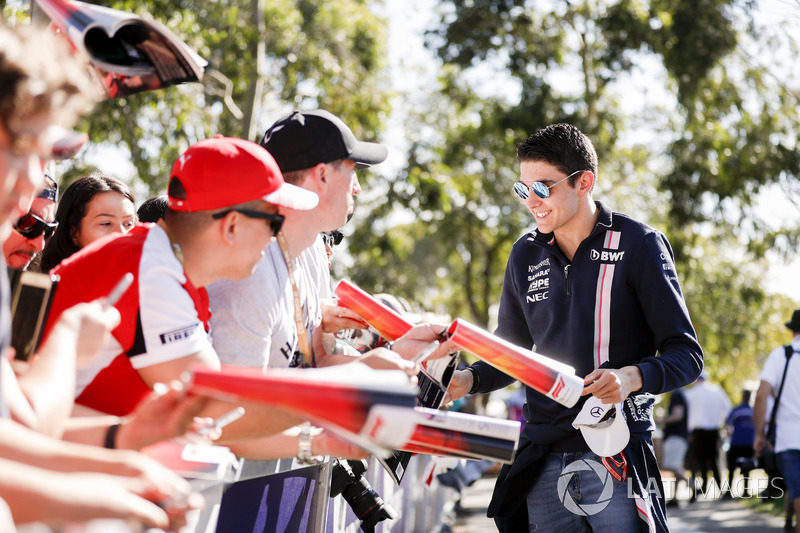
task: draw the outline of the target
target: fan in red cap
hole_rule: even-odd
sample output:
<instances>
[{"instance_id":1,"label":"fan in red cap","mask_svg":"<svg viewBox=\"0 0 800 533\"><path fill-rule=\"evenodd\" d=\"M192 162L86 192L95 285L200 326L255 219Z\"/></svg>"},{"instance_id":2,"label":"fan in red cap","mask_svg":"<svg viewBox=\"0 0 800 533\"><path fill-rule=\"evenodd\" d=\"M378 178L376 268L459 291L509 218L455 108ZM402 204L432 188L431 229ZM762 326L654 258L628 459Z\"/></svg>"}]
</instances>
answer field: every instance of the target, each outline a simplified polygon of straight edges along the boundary
<instances>
[{"instance_id":1,"label":"fan in red cap","mask_svg":"<svg viewBox=\"0 0 800 533\"><path fill-rule=\"evenodd\" d=\"M78 371L77 402L108 414L128 415L155 384L178 379L189 365L198 361L215 370L221 366L208 337L209 304L204 286L221 278L238 279L249 276L282 225L283 217L277 212L280 205L298 210L313 208L318 202L315 194L286 184L272 156L257 144L244 140L219 136L195 143L175 162L168 186L169 206L160 224L139 224L125 235L109 236L93 243L60 264L54 271L61 279L51 310L49 328L65 308L109 294L123 276L133 274L133 284L115 303L123 320L103 347L104 359ZM269 435L296 424L297 418L282 417L273 410L248 409L243 419L225 428L231 439L242 440ZM205 415L212 417L232 407L211 402Z\"/></svg>"},{"instance_id":2,"label":"fan in red cap","mask_svg":"<svg viewBox=\"0 0 800 533\"><path fill-rule=\"evenodd\" d=\"M218 209L258 199L277 205L299 210L308 210L317 206L318 198L314 193L284 182L281 172L272 156L265 150L254 143L245 140L218 135L213 138L201 141L189 148L173 165L171 179L179 179L185 191L185 198L176 198L170 194L169 205L174 211L193 212Z\"/></svg>"}]
</instances>

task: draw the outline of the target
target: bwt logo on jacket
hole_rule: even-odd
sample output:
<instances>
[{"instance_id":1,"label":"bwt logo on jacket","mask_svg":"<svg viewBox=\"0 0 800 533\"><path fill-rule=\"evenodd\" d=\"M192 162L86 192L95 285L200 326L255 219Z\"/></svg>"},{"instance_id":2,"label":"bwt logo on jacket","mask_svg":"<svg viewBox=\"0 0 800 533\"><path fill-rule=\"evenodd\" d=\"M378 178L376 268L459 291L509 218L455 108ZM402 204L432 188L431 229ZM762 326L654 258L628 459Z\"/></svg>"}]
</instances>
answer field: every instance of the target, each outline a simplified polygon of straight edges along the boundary
<instances>
[{"instance_id":1,"label":"bwt logo on jacket","mask_svg":"<svg viewBox=\"0 0 800 533\"><path fill-rule=\"evenodd\" d=\"M625 251L605 251L599 252L593 249L590 252L590 258L593 260L599 260L605 262L614 262L621 261L624 255Z\"/></svg>"}]
</instances>

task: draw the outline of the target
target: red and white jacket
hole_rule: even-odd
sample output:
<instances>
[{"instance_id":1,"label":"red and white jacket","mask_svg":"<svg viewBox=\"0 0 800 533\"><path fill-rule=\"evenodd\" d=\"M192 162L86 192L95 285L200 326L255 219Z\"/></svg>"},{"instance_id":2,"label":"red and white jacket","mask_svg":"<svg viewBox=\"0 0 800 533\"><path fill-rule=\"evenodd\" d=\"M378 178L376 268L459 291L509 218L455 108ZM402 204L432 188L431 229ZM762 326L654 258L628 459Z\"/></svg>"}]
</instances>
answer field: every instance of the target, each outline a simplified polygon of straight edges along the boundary
<instances>
[{"instance_id":1,"label":"red and white jacket","mask_svg":"<svg viewBox=\"0 0 800 533\"><path fill-rule=\"evenodd\" d=\"M150 390L136 370L194 354L211 346L207 332L210 315L207 294L204 288L196 289L186 276L182 266L172 251L168 236L161 227L142 223L125 235L110 236L93 243L60 264L52 272L60 277L49 316L46 334L64 310L76 304L107 296L124 274L129 272L134 275L133 284L115 305L121 315L121 322L90 366L78 370L75 402L106 413L122 416L129 413Z\"/></svg>"}]
</instances>

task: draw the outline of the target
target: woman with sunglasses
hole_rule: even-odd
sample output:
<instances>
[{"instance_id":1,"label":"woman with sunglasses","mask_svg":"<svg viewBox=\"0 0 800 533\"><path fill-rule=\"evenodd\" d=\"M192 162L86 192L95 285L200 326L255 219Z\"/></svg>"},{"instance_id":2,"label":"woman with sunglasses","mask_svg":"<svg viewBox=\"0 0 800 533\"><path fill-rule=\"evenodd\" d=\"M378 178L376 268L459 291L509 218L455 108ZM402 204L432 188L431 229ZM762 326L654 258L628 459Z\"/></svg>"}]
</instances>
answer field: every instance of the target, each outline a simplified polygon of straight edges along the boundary
<instances>
[{"instance_id":1,"label":"woman with sunglasses","mask_svg":"<svg viewBox=\"0 0 800 533\"><path fill-rule=\"evenodd\" d=\"M114 233L124 234L134 227L137 221L134 198L128 186L116 178L95 172L75 181L67 187L59 203L56 215L57 229L42 253L41 271L47 272L79 250L102 237Z\"/></svg>"},{"instance_id":2,"label":"woman with sunglasses","mask_svg":"<svg viewBox=\"0 0 800 533\"><path fill-rule=\"evenodd\" d=\"M48 239L50 238L59 224L54 222L58 192L58 186L49 174L45 171L45 187L33 200L28 212L19 219L14 226L12 231L4 243L3 250L7 266L20 270L24 270L31 266L31 270L37 270L31 263L35 256L42 252Z\"/></svg>"}]
</instances>

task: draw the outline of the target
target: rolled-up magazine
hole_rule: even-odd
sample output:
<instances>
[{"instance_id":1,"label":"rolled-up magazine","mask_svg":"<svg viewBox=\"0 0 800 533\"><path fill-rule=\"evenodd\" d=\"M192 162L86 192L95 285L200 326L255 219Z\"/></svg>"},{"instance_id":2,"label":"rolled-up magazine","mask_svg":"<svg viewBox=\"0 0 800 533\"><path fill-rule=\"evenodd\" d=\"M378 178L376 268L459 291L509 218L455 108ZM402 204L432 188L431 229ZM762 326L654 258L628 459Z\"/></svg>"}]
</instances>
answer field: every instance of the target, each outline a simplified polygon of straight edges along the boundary
<instances>
[{"instance_id":1,"label":"rolled-up magazine","mask_svg":"<svg viewBox=\"0 0 800 533\"><path fill-rule=\"evenodd\" d=\"M410 455L416 454L429 455L460 459L477 460L474 456L463 453L460 453L449 450L410 443L403 444L403 450L396 453L406 453Z\"/></svg>"},{"instance_id":2,"label":"rolled-up magazine","mask_svg":"<svg viewBox=\"0 0 800 533\"><path fill-rule=\"evenodd\" d=\"M201 80L207 62L162 24L128 12L74 0L35 0L35 2L78 51L86 56L94 69L97 79L108 97L119 97L168 86Z\"/></svg>"},{"instance_id":3,"label":"rolled-up magazine","mask_svg":"<svg viewBox=\"0 0 800 533\"><path fill-rule=\"evenodd\" d=\"M260 369L228 367L220 372L199 365L192 367L191 392L234 402L253 402L271 405L293 412L315 424L329 429L341 437L377 455L389 455L391 449L405 442L414 426L394 427L394 422L383 415L379 408L392 407L398 412L411 411L416 402L417 391L403 371L374 370L357 363L319 369L294 369L270 370L264 373Z\"/></svg>"},{"instance_id":4,"label":"rolled-up magazine","mask_svg":"<svg viewBox=\"0 0 800 533\"><path fill-rule=\"evenodd\" d=\"M584 380L576 375L573 367L515 345L459 318L452 323L448 331L451 340L462 349L468 351L494 367L563 405L567 407L573 407L579 399L584 386Z\"/></svg>"},{"instance_id":5,"label":"rolled-up magazine","mask_svg":"<svg viewBox=\"0 0 800 533\"><path fill-rule=\"evenodd\" d=\"M390 341L396 340L413 328L414 324L410 322L386 305L382 303L371 295L347 280L342 280L337 286L335 291L339 304L355 312L379 333L383 337Z\"/></svg>"},{"instance_id":6,"label":"rolled-up magazine","mask_svg":"<svg viewBox=\"0 0 800 533\"><path fill-rule=\"evenodd\" d=\"M417 399L420 406L435 409L440 407L449 383L457 364L457 354L451 356L433 360L422 361L424 369L417 375L419 390ZM391 476L396 484L400 484L411 457L416 450L411 450L406 447L403 451L397 450L388 457L378 457L378 461ZM438 345L438 341L434 343Z\"/></svg>"},{"instance_id":7,"label":"rolled-up magazine","mask_svg":"<svg viewBox=\"0 0 800 533\"><path fill-rule=\"evenodd\" d=\"M547 357L519 347L459 318L452 323L448 330L448 334L455 344L523 383L567 407L573 407L577 402L583 387L583 379L575 375L574 368ZM343 279L336 288L336 294L341 304L357 313L383 336L390 341L400 337L413 327L411 323L364 291L351 283Z\"/></svg>"},{"instance_id":8,"label":"rolled-up magazine","mask_svg":"<svg viewBox=\"0 0 800 533\"><path fill-rule=\"evenodd\" d=\"M401 429L404 433L408 433L407 425L412 424L413 428L405 443L398 450L475 459L484 459L509 463L512 462L518 445L521 425L518 421L513 421L484 416L416 407L411 411L382 406L376 410L385 417L393 421L393 427Z\"/></svg>"}]
</instances>

